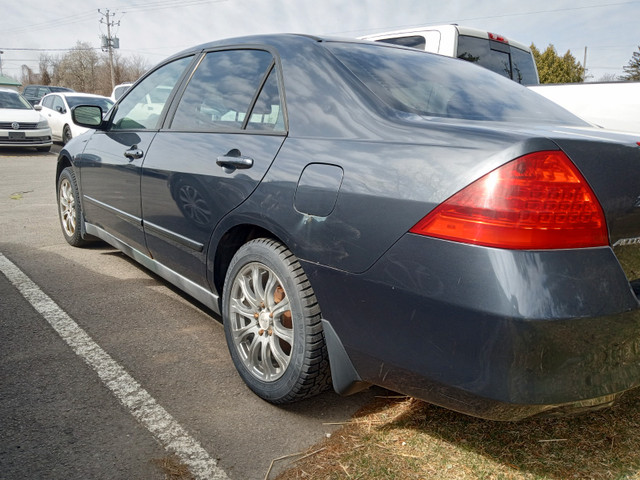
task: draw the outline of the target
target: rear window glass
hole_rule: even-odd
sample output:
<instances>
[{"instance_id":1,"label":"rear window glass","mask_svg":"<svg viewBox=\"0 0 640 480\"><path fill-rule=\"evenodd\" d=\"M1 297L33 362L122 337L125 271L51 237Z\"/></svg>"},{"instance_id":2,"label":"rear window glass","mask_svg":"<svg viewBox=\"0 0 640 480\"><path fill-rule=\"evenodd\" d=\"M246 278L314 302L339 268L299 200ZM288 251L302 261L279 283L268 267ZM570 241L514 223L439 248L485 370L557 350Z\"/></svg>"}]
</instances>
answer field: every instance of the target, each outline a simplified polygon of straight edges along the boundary
<instances>
[{"instance_id":1,"label":"rear window glass","mask_svg":"<svg viewBox=\"0 0 640 480\"><path fill-rule=\"evenodd\" d=\"M110 99L104 98L88 97L78 96L66 96L67 102L70 108L72 108L78 105L93 105L101 107L102 111L107 112L113 105L113 103Z\"/></svg>"},{"instance_id":2,"label":"rear window glass","mask_svg":"<svg viewBox=\"0 0 640 480\"><path fill-rule=\"evenodd\" d=\"M476 37L460 35L458 39L458 44L457 57L480 65L499 74L523 84L528 85L533 85L539 83L536 74L534 60L530 53L520 49L512 47L507 44Z\"/></svg>"},{"instance_id":3,"label":"rear window glass","mask_svg":"<svg viewBox=\"0 0 640 480\"><path fill-rule=\"evenodd\" d=\"M473 120L544 124L588 125L581 120L559 106L524 87L484 69L462 61L418 51L374 44L347 44L337 42L325 44L342 63L372 92L386 104L395 109L424 116L435 116Z\"/></svg>"},{"instance_id":4,"label":"rear window glass","mask_svg":"<svg viewBox=\"0 0 640 480\"><path fill-rule=\"evenodd\" d=\"M511 46L512 75L513 79L524 85L536 85L540 83L537 75L537 71L534 60L530 52L522 50L516 47Z\"/></svg>"}]
</instances>

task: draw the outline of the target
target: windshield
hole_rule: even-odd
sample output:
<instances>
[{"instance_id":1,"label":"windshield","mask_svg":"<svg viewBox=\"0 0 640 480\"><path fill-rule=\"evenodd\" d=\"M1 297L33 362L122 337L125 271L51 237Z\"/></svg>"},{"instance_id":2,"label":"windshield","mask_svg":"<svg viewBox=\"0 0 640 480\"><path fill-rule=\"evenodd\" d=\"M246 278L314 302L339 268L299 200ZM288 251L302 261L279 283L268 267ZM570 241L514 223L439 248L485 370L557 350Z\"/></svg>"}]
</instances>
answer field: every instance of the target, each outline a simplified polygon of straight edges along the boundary
<instances>
[{"instance_id":1,"label":"windshield","mask_svg":"<svg viewBox=\"0 0 640 480\"><path fill-rule=\"evenodd\" d=\"M381 100L394 109L425 116L434 116L472 120L512 122L522 124L557 124L586 126L587 124L559 106L522 86L487 70L465 62L415 50L380 45L335 43L326 43L327 48L372 92Z\"/></svg>"},{"instance_id":2,"label":"windshield","mask_svg":"<svg viewBox=\"0 0 640 480\"><path fill-rule=\"evenodd\" d=\"M106 98L87 97L81 96L68 96L67 94L66 99L70 109L78 105L93 105L101 107L103 113L108 111L113 105L113 103L110 99Z\"/></svg>"},{"instance_id":3,"label":"windshield","mask_svg":"<svg viewBox=\"0 0 640 480\"><path fill-rule=\"evenodd\" d=\"M11 109L15 109L28 110L32 109L32 105L21 95L17 93L9 92L0 92L0 108Z\"/></svg>"}]
</instances>

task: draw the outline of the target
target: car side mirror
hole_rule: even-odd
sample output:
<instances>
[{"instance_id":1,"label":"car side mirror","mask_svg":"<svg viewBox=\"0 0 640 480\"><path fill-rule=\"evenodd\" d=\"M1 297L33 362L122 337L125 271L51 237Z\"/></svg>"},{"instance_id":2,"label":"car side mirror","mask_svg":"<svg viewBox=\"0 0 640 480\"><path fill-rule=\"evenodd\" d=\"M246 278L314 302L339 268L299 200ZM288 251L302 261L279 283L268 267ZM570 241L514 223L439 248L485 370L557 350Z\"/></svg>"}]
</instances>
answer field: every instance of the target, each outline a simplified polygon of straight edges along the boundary
<instances>
[{"instance_id":1,"label":"car side mirror","mask_svg":"<svg viewBox=\"0 0 640 480\"><path fill-rule=\"evenodd\" d=\"M86 128L99 129L103 122L103 113L101 107L92 105L79 105L71 109L72 120L78 125Z\"/></svg>"},{"instance_id":2,"label":"car side mirror","mask_svg":"<svg viewBox=\"0 0 640 480\"><path fill-rule=\"evenodd\" d=\"M61 114L67 113L66 112L66 111L63 107L59 106L57 106L56 109L57 112Z\"/></svg>"},{"instance_id":3,"label":"car side mirror","mask_svg":"<svg viewBox=\"0 0 640 480\"><path fill-rule=\"evenodd\" d=\"M34 109L39 112L42 110L42 106L40 105L34 105Z\"/></svg>"}]
</instances>

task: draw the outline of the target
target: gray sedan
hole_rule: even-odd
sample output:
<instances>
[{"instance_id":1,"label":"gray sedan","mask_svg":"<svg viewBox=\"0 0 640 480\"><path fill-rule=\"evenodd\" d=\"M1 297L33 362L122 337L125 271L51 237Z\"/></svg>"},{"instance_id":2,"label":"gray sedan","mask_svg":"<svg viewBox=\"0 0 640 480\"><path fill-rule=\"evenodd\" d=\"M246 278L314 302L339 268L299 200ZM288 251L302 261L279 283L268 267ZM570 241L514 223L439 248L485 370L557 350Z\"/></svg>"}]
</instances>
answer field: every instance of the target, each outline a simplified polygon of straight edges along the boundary
<instances>
[{"instance_id":1,"label":"gray sedan","mask_svg":"<svg viewBox=\"0 0 640 480\"><path fill-rule=\"evenodd\" d=\"M107 242L222 315L230 354L247 387L266 400L278 404L304 399L330 386L346 395L373 383L471 415L498 420L515 420L536 414L570 412L610 405L622 392L640 385L640 294L638 262L640 239L640 138L599 130L516 83L467 62L396 46L298 35L272 35L220 41L189 49L166 60L133 85L105 118L97 106L77 106L72 113L78 122L97 131L71 141L59 156L56 181L62 231L69 244L80 247L97 238Z\"/></svg>"}]
</instances>

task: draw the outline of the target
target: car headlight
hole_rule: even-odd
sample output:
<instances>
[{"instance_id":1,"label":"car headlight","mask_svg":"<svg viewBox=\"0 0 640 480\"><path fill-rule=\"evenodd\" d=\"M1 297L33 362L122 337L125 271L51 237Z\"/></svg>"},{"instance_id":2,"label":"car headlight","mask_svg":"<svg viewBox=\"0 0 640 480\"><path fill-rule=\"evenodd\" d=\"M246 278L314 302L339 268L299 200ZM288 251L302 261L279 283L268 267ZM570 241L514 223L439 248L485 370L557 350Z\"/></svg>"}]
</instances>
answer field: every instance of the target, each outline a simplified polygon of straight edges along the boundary
<instances>
[{"instance_id":1,"label":"car headlight","mask_svg":"<svg viewBox=\"0 0 640 480\"><path fill-rule=\"evenodd\" d=\"M37 129L41 129L48 128L49 126L48 121L46 120L40 120L37 125Z\"/></svg>"}]
</instances>

